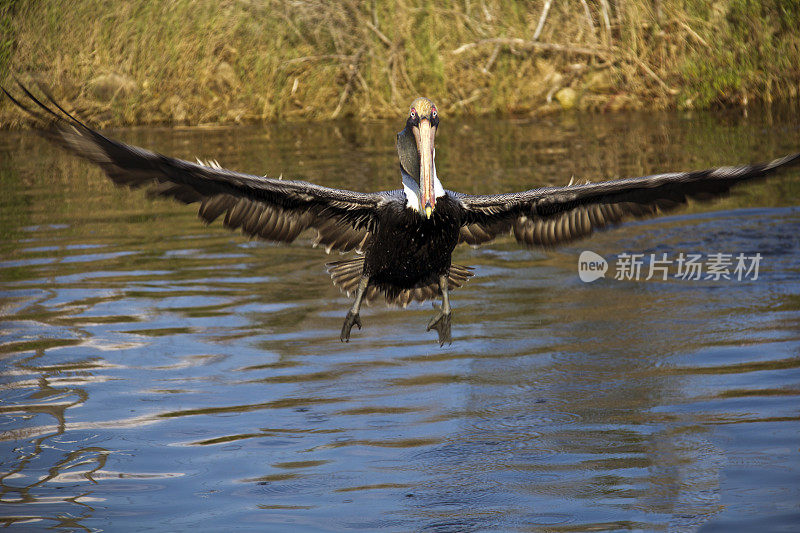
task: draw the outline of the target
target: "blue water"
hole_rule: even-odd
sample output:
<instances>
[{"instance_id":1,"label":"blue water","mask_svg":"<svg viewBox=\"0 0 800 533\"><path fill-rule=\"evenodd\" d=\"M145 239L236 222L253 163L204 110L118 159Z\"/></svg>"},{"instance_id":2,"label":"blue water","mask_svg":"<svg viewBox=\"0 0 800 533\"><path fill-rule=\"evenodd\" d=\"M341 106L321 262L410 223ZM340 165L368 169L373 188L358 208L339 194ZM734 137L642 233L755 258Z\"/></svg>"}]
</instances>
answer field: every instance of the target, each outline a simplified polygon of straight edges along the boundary
<instances>
[{"instance_id":1,"label":"blue water","mask_svg":"<svg viewBox=\"0 0 800 533\"><path fill-rule=\"evenodd\" d=\"M475 266L476 277L454 293L453 343L441 349L425 326L433 312L429 304L402 310L373 306L362 311L363 328L345 345L337 337L350 301L331 286L322 266L330 258L304 238L289 247L259 242L198 221L193 208L112 187L99 171L60 152L30 133L0 133L0 523L21 531L588 531L798 531L800 507L800 170L789 171L767 182L741 187L731 197L709 204L694 204L666 217L634 222L553 251L520 249L510 238L481 248L458 248L453 261ZM797 114L775 110L741 115L630 115L562 116L517 122L492 118L442 121L437 147L440 176L448 188L481 194L569 182L570 177L599 179L769 159L800 148ZM309 179L330 186L374 190L398 187L392 140L399 123L347 124L322 123L201 130L139 129L110 131L111 136L184 158L211 157L234 169ZM591 249L612 263L622 254L761 253L758 279L617 281L611 275L587 285L577 277L578 254Z\"/></svg>"}]
</instances>

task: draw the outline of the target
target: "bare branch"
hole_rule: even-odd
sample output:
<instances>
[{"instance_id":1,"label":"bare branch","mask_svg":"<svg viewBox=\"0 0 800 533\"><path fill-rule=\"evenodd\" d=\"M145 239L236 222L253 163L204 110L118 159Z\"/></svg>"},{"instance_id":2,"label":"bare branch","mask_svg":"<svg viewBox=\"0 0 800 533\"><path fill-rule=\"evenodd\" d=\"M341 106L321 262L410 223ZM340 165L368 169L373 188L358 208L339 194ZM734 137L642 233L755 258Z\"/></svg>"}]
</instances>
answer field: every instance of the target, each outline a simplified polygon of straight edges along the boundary
<instances>
[{"instance_id":1,"label":"bare branch","mask_svg":"<svg viewBox=\"0 0 800 533\"><path fill-rule=\"evenodd\" d=\"M537 27L532 38L533 41L538 41L542 31L548 14L552 4L552 0L546 0L544 5L543 10L539 19Z\"/></svg>"},{"instance_id":2,"label":"bare branch","mask_svg":"<svg viewBox=\"0 0 800 533\"><path fill-rule=\"evenodd\" d=\"M386 35L382 33L376 25L369 21L364 21L364 23L369 29L373 31L376 35L387 47L392 48L392 42Z\"/></svg>"},{"instance_id":3,"label":"bare branch","mask_svg":"<svg viewBox=\"0 0 800 533\"><path fill-rule=\"evenodd\" d=\"M626 53L625 55L634 62L648 75L659 84L660 87L666 92L672 95L677 95L679 91L669 86L642 60L635 54L631 53ZM620 52L624 52L623 50L616 48Z\"/></svg>"},{"instance_id":4,"label":"bare branch","mask_svg":"<svg viewBox=\"0 0 800 533\"><path fill-rule=\"evenodd\" d=\"M635 54L619 47L597 48L533 41L528 41L517 38L492 38L464 44L451 52L456 55L460 54L470 49L486 44L504 45L529 50L533 49L556 52L597 57L606 61L613 61L615 56L620 60L633 62L659 85L664 91L672 95L678 94L678 90L669 86L642 60Z\"/></svg>"},{"instance_id":5,"label":"bare branch","mask_svg":"<svg viewBox=\"0 0 800 533\"><path fill-rule=\"evenodd\" d=\"M503 45L497 44L495 47L486 64L482 69L483 73L488 75L492 75L490 71L500 52Z\"/></svg>"},{"instance_id":6,"label":"bare branch","mask_svg":"<svg viewBox=\"0 0 800 533\"><path fill-rule=\"evenodd\" d=\"M288 65L307 62L330 60L351 61L356 57L353 55L331 54L324 54L326 55L306 56L287 60L282 63L284 65Z\"/></svg>"},{"instance_id":7,"label":"bare branch","mask_svg":"<svg viewBox=\"0 0 800 533\"><path fill-rule=\"evenodd\" d=\"M611 44L611 25L609 13L610 9L609 5L608 0L600 0L601 7L601 11L605 28L606 42L607 46Z\"/></svg>"},{"instance_id":8,"label":"bare branch","mask_svg":"<svg viewBox=\"0 0 800 533\"><path fill-rule=\"evenodd\" d=\"M341 111L345 103L354 89L355 83L358 79L359 75L359 68L361 59L366 49L366 44L355 54L355 58L348 66L349 72L347 82L337 105L330 118L333 119L337 117Z\"/></svg>"},{"instance_id":9,"label":"bare branch","mask_svg":"<svg viewBox=\"0 0 800 533\"><path fill-rule=\"evenodd\" d=\"M693 37L701 44L707 48L711 49L711 46L685 22L676 18L675 21L682 27Z\"/></svg>"},{"instance_id":10,"label":"bare branch","mask_svg":"<svg viewBox=\"0 0 800 533\"><path fill-rule=\"evenodd\" d=\"M584 12L588 25L594 35L595 28L591 12L587 3L586 0L580 0L582 5L584 9Z\"/></svg>"},{"instance_id":11,"label":"bare branch","mask_svg":"<svg viewBox=\"0 0 800 533\"><path fill-rule=\"evenodd\" d=\"M533 41L528 41L518 38L490 38L464 44L451 52L456 56L470 49L486 44L490 44L510 46L514 46L525 49L535 49L572 54L606 58L609 56L609 52L605 50L574 45L552 43Z\"/></svg>"}]
</instances>

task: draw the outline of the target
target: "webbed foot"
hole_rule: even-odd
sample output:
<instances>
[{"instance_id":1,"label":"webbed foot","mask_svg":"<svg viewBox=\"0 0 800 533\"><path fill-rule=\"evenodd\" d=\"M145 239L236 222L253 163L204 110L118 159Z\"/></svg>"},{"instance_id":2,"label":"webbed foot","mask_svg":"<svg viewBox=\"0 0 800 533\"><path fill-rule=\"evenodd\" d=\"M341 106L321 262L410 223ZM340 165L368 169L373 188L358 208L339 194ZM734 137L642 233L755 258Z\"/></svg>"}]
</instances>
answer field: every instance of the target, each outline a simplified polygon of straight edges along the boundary
<instances>
[{"instance_id":1,"label":"webbed foot","mask_svg":"<svg viewBox=\"0 0 800 533\"><path fill-rule=\"evenodd\" d=\"M436 315L430 320L427 327L427 331L434 329L438 332L438 339L441 347L446 343L452 344L451 329L451 312L444 313L440 306L434 304L434 308L438 310Z\"/></svg>"},{"instance_id":2,"label":"webbed foot","mask_svg":"<svg viewBox=\"0 0 800 533\"><path fill-rule=\"evenodd\" d=\"M341 342L349 343L351 329L354 325L358 326L359 331L362 327L360 317L358 313L353 313L352 310L348 312L341 330L340 338Z\"/></svg>"}]
</instances>

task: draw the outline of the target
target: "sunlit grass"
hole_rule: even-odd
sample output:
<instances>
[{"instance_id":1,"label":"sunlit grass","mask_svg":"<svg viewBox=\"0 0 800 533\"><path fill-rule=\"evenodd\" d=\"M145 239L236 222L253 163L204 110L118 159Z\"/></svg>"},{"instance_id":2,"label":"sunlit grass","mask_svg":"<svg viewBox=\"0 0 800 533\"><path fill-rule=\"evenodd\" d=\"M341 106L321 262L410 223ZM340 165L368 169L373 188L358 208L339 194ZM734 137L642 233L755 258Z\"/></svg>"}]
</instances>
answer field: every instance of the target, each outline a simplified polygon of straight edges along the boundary
<instances>
[{"instance_id":1,"label":"sunlit grass","mask_svg":"<svg viewBox=\"0 0 800 533\"><path fill-rule=\"evenodd\" d=\"M699 108L796 97L800 83L800 3L788 0L723 0L712 3L699 0L627 0L623 2L585 1L553 2L537 41L565 45L572 50L542 50L525 45L491 42L497 38L531 40L541 18L544 1L460 0L410 0L363 2L288 1L139 0L134 2L45 0L35 1L11 0L0 8L0 78L8 86L11 74L52 87L56 96L101 123L216 123L293 118L323 119L349 115L368 117L392 117L416 95L428 94L448 113L529 113L558 109L553 96L564 87L576 90L578 108ZM10 125L21 119L4 98L0 104L0 125ZM461 45L477 43L460 52Z\"/></svg>"}]
</instances>

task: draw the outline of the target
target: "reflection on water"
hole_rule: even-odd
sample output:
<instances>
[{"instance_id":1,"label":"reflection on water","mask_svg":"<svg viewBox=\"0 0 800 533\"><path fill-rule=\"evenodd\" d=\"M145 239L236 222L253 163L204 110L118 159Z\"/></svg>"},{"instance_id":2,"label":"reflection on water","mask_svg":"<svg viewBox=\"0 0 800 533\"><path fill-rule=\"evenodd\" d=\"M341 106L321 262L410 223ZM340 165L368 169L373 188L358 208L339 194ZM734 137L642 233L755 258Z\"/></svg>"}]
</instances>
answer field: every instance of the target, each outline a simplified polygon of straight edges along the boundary
<instances>
[{"instance_id":1,"label":"reflection on water","mask_svg":"<svg viewBox=\"0 0 800 533\"><path fill-rule=\"evenodd\" d=\"M583 531L588 530L793 530L800 521L800 412L800 171L744 188L713 206L692 206L671 217L633 223L554 252L528 251L505 239L489 247L457 249L455 261L476 266L476 278L454 294L454 345L440 349L424 326L432 310L421 306L400 312L375 305L362 313L364 328L345 346L337 338L349 302L327 282L324 253L300 244L284 247L258 242L198 222L192 209L113 188L97 171L58 152L31 134L1 133L0 138L0 340L0 522L22 530L225 529L231 525L261 530ZM597 179L760 160L796 150L800 138L796 111L738 116L672 115L569 116L527 121L487 119L442 124L437 157L446 186L475 194L565 183L572 177ZM225 166L355 189L379 190L398 186L393 137L399 122L196 130L141 129L111 132L127 140L186 158L217 157ZM763 253L761 274L756 281L579 281L575 262L584 248L610 258L620 253Z\"/></svg>"}]
</instances>

